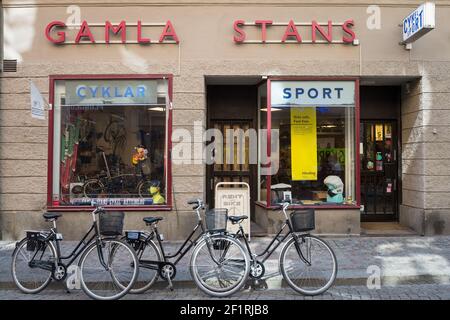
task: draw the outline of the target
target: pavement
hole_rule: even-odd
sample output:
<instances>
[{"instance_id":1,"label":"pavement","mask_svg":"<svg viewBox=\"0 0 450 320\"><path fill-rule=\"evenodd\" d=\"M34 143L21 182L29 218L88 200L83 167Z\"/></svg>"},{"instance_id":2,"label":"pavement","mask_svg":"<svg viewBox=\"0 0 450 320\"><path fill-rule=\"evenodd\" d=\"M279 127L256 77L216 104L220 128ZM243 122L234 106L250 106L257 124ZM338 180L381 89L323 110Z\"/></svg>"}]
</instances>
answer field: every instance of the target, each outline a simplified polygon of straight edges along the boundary
<instances>
[{"instance_id":1,"label":"pavement","mask_svg":"<svg viewBox=\"0 0 450 320\"><path fill-rule=\"evenodd\" d=\"M339 238L329 237L324 238L334 250L338 261L338 273L335 285L324 294L313 299L449 299L450 299L450 236L421 237L417 236L404 236L400 237L343 237ZM266 273L262 280L255 282L249 280L245 289L234 295L232 299L312 299L299 295L286 286L278 270L278 259L281 247L265 263ZM50 287L37 295L24 295L17 290L12 282L10 271L11 256L14 246L14 242L0 242L0 299L87 299L78 289L67 295L63 289L62 285L58 284ZM124 299L204 299L209 298L194 287L188 269L190 254L188 254L177 264L177 275L174 283L175 291L166 290L166 283L160 280L156 284L154 290L142 295L128 295ZM252 249L259 253L269 242L270 238L254 238L251 242ZM165 250L170 253L175 251L182 243L165 241ZM62 252L67 253L76 243L63 241Z\"/></svg>"}]
</instances>

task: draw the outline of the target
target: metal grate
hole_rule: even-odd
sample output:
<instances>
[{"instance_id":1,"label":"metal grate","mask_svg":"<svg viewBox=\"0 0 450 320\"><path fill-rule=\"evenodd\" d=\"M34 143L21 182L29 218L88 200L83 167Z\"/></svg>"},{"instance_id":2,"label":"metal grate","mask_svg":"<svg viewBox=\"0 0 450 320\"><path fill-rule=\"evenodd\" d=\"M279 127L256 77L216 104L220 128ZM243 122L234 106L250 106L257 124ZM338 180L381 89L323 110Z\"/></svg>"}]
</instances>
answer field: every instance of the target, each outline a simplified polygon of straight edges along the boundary
<instances>
[{"instance_id":1,"label":"metal grate","mask_svg":"<svg viewBox=\"0 0 450 320\"><path fill-rule=\"evenodd\" d=\"M17 60L3 60L3 66L2 71L5 72L17 72Z\"/></svg>"}]
</instances>

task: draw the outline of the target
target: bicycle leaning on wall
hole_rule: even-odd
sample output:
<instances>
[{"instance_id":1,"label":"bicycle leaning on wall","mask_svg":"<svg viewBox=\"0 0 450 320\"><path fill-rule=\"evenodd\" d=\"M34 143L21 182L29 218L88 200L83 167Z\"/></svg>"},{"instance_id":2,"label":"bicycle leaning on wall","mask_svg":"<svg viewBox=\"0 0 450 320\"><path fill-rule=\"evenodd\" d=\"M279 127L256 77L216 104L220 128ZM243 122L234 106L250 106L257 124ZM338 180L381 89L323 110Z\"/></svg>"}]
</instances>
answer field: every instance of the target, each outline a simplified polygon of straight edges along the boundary
<instances>
[{"instance_id":1,"label":"bicycle leaning on wall","mask_svg":"<svg viewBox=\"0 0 450 320\"><path fill-rule=\"evenodd\" d=\"M67 268L75 262L77 258L81 256L78 262L80 283L83 290L90 298L101 300L114 300L123 297L133 286L139 271L138 260L132 247L125 241L116 238L122 234L124 212L108 212L98 206L92 213L93 223L89 230L68 256L61 256L60 242L63 238L62 234L57 231L56 220L62 215L58 213L45 213L43 216L45 220L53 223L53 227L44 231L27 231L26 237L16 244L12 259L11 270L13 279L16 285L22 292L32 294L40 292L47 287L52 280L63 281L67 278ZM62 262L69 259L67 263Z\"/></svg>"},{"instance_id":2,"label":"bicycle leaning on wall","mask_svg":"<svg viewBox=\"0 0 450 320\"><path fill-rule=\"evenodd\" d=\"M148 290L156 281L159 276L169 282L169 288L173 290L172 281L176 275L176 265L189 251L193 247L190 263L190 273L198 288L207 294L214 297L223 297L231 295L241 289L247 279L250 268L249 257L241 242L232 237L225 234L226 224L228 218L226 209L212 209L207 211L204 225L200 211L204 209L204 203L199 199L188 201L193 207L197 217L197 223L188 237L175 253L169 254L164 251L163 238L157 227L158 222L163 219L159 217L147 217L142 220L150 227L150 231L125 231L127 240L136 251L139 261L139 276L130 293L142 293ZM175 261L170 262L171 258Z\"/></svg>"},{"instance_id":3,"label":"bicycle leaning on wall","mask_svg":"<svg viewBox=\"0 0 450 320\"><path fill-rule=\"evenodd\" d=\"M249 276L254 279L260 279L264 276L265 270L264 263L281 244L285 243L281 251L279 258L279 268L282 275L290 287L301 294L312 296L322 294L331 287L335 280L337 273L337 262L336 257L331 247L323 240L308 233L315 228L313 209L300 210L292 212L289 219L287 212L290 202L285 202L280 205L285 218L285 221L282 227L262 253L258 254L252 252L242 226L241 222L249 217L245 216L234 216L229 218L233 224L239 224L239 229L233 236L238 239L243 239L251 259ZM287 233L282 234L286 227L288 228Z\"/></svg>"}]
</instances>

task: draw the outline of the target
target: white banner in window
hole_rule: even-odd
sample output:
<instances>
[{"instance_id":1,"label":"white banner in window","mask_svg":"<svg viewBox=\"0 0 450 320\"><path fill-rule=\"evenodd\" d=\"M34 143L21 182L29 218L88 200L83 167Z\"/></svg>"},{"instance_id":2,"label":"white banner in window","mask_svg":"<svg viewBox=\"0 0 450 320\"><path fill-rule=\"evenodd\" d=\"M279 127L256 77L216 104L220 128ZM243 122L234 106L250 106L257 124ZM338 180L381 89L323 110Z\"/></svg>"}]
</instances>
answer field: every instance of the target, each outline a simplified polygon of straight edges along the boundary
<instances>
[{"instance_id":1,"label":"white banner in window","mask_svg":"<svg viewBox=\"0 0 450 320\"><path fill-rule=\"evenodd\" d=\"M325 105L329 106L336 105L354 105L355 101L355 81L271 81L271 102L272 106L286 106L295 105L318 106Z\"/></svg>"},{"instance_id":2,"label":"white banner in window","mask_svg":"<svg viewBox=\"0 0 450 320\"><path fill-rule=\"evenodd\" d=\"M31 112L32 118L43 120L45 120L45 103L43 98L39 90L36 86L31 80L30 82L30 86L31 108Z\"/></svg>"}]
</instances>

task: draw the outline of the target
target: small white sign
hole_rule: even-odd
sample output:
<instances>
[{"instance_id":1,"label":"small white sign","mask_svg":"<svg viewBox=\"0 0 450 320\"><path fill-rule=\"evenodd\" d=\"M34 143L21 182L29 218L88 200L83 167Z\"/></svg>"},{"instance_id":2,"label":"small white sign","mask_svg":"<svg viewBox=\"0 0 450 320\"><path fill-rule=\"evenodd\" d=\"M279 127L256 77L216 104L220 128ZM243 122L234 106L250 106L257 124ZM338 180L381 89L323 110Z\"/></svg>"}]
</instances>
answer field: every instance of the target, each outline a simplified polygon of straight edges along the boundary
<instances>
[{"instance_id":1,"label":"small white sign","mask_svg":"<svg viewBox=\"0 0 450 320\"><path fill-rule=\"evenodd\" d=\"M31 113L32 117L37 119L44 120L45 120L45 103L43 98L40 92L33 82L31 80L30 82L30 86L31 106Z\"/></svg>"},{"instance_id":2,"label":"small white sign","mask_svg":"<svg viewBox=\"0 0 450 320\"><path fill-rule=\"evenodd\" d=\"M324 105L328 106L339 105L354 105L355 101L355 83L352 81L271 81L271 102L272 106L286 106L286 107L298 105L302 106L319 106Z\"/></svg>"},{"instance_id":3,"label":"small white sign","mask_svg":"<svg viewBox=\"0 0 450 320\"><path fill-rule=\"evenodd\" d=\"M403 21L403 43L407 44L413 42L435 28L435 4L431 2L426 2L420 6L406 17Z\"/></svg>"},{"instance_id":4,"label":"small white sign","mask_svg":"<svg viewBox=\"0 0 450 320\"><path fill-rule=\"evenodd\" d=\"M228 216L238 216L245 215L249 218L242 221L242 225L245 233L248 234L248 238L250 241L250 188L248 184L244 182L221 182L216 185L215 194L215 208L224 208L228 210ZM234 233L238 231L240 226L236 225L232 225L228 220L227 231Z\"/></svg>"}]
</instances>

